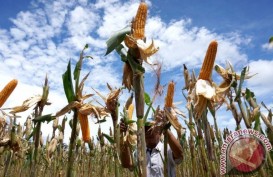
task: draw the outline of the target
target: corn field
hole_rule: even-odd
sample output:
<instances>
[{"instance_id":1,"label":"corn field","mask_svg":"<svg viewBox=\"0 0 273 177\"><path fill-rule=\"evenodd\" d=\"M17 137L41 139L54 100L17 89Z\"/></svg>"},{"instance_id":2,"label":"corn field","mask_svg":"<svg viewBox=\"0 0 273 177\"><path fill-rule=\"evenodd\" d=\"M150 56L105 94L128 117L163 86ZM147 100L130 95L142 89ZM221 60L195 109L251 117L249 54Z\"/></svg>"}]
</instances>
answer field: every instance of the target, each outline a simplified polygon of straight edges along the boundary
<instances>
[{"instance_id":1,"label":"corn field","mask_svg":"<svg viewBox=\"0 0 273 177\"><path fill-rule=\"evenodd\" d=\"M216 65L218 44L217 39L209 43L200 71L198 75L184 64L183 68L184 82L184 88L177 88L176 83L170 80L165 96L165 103L162 109L154 103L156 98L162 96L164 88L160 83L160 73L161 67L159 63L151 64L148 59L159 50L154 41L150 43L146 42L145 27L148 6L145 2L141 2L131 25L115 33L107 42L107 48L106 55L115 52L120 56L123 66L122 88L114 88L105 82L105 86L110 90L108 95L101 94L99 90L93 89L93 93L83 93L86 79L91 76L87 72L83 77L81 71L84 66L84 60L93 56L85 55L86 45L79 55L79 59L75 66L73 73L71 62L63 70L63 86L67 101L67 105L63 105L62 109L55 113L43 115L44 107L51 106L47 99L50 92L47 75L41 90L41 95L36 95L24 101L21 106L15 106L9 109L5 109L5 103L19 82L15 79L6 84L0 93L0 174L5 177L45 177L49 176L64 177L85 177L106 176L125 177L146 176L146 151L144 126L147 118L150 114L157 115L160 109L164 116L164 120L156 120L156 124L166 129L172 127L183 149L183 160L176 168L176 177L220 177L220 162L221 148L226 138L234 131L239 130L243 127L256 130L267 137L273 146L273 139L272 110L255 97L255 91L244 87L244 81L251 78L248 67L242 68L241 73L236 73L231 63L227 63L227 67ZM122 167L120 153L126 144L129 145L131 154L136 150L141 154L138 160L138 166L131 170ZM144 62L154 67L158 78L154 93L151 97L145 92L144 77L145 73ZM259 176L264 177L273 176L273 151L268 151L263 165L256 171L250 174L235 175L231 174L225 176ZM226 107L236 121L236 130L231 130L226 128L221 130L219 126L218 112L220 107ZM41 134L41 124L52 122L52 136L47 138L44 144ZM182 92L184 97L179 100L185 100L183 106L188 112L181 112L172 101L177 92ZM17 115L32 108L34 112L27 117L21 119L25 120L25 125L17 124ZM98 122L99 129L97 135L90 135L90 117ZM108 133L100 131L106 119L112 120L112 125ZM125 134L119 132L119 123L122 118L129 128ZM125 89L132 94L123 105L120 101ZM212 73L222 77L222 83L216 84L213 80ZM95 96L99 97L103 101L89 101ZM70 135L64 133L66 129L71 129ZM132 156L128 158L131 164L134 160ZM64 142L65 138L69 139L68 145ZM135 110L136 120L132 117ZM208 121L209 117L213 118L213 122Z\"/></svg>"}]
</instances>

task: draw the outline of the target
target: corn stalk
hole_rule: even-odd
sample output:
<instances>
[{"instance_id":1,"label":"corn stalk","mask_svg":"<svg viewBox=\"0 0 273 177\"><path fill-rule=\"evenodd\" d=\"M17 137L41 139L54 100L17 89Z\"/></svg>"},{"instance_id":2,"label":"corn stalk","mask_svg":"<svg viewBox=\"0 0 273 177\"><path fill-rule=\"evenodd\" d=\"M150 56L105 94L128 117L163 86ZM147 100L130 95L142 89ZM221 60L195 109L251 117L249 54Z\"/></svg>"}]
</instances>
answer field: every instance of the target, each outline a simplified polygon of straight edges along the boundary
<instances>
[{"instance_id":1,"label":"corn stalk","mask_svg":"<svg viewBox=\"0 0 273 177\"><path fill-rule=\"evenodd\" d=\"M36 125L35 140L34 138L35 143L34 156L34 162L32 167L31 165L31 177L34 177L36 172L36 168L38 160L38 154L40 141L41 123L42 122L37 122ZM36 107L35 108L35 118L40 117L42 115L43 109L47 101L49 90L48 81L47 76L46 76L43 88L43 92L41 101L37 103Z\"/></svg>"}]
</instances>

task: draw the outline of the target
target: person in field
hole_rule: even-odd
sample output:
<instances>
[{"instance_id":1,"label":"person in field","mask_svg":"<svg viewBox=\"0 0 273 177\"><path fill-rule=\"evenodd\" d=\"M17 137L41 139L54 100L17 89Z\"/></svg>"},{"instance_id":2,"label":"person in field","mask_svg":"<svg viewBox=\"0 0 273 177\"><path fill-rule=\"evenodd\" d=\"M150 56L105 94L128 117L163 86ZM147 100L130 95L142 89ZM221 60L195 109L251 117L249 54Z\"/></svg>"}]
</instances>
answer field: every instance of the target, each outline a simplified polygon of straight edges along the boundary
<instances>
[{"instance_id":1,"label":"person in field","mask_svg":"<svg viewBox=\"0 0 273 177\"><path fill-rule=\"evenodd\" d=\"M175 137L170 130L164 130L158 126L159 127L153 128L152 126L154 121L150 118L148 118L145 124L145 130L146 148L147 170L147 177L164 177L164 144L160 140L163 133L168 135L168 154L167 156L168 158L167 162L168 164L168 177L176 177L175 166L180 163L181 163L182 159L182 148L179 142ZM131 170L135 167L137 162L134 163L130 162L130 151L126 148L130 148L127 146L125 149L121 150L121 162L123 167ZM120 132L126 132L127 128L122 119L120 125ZM136 151L134 154L134 159L137 160Z\"/></svg>"}]
</instances>

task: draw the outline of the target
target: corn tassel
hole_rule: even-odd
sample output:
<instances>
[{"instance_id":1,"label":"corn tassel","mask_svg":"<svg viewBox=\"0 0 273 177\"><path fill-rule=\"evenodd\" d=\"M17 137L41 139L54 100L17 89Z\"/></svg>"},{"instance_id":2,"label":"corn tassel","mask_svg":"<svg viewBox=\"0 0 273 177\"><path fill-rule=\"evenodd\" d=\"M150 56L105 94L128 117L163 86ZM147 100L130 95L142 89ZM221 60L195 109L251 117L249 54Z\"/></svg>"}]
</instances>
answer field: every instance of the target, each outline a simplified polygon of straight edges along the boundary
<instances>
[{"instance_id":1,"label":"corn tassel","mask_svg":"<svg viewBox=\"0 0 273 177\"><path fill-rule=\"evenodd\" d=\"M133 33L133 37L136 39L143 39L145 36L145 26L147 15L148 6L147 5L145 2L141 2L138 8L138 10L132 25Z\"/></svg>"},{"instance_id":2,"label":"corn tassel","mask_svg":"<svg viewBox=\"0 0 273 177\"><path fill-rule=\"evenodd\" d=\"M90 131L88 119L87 115L86 115L79 113L78 117L80 122L82 133L82 138L84 142L86 142L90 141L91 137L90 139Z\"/></svg>"},{"instance_id":3,"label":"corn tassel","mask_svg":"<svg viewBox=\"0 0 273 177\"><path fill-rule=\"evenodd\" d=\"M6 101L17 85L18 81L15 79L14 79L10 81L3 89L0 93L0 109Z\"/></svg>"},{"instance_id":4,"label":"corn tassel","mask_svg":"<svg viewBox=\"0 0 273 177\"><path fill-rule=\"evenodd\" d=\"M165 107L172 107L174 94L174 87L175 85L173 81L171 81L168 85L167 96L166 94L165 103Z\"/></svg>"},{"instance_id":5,"label":"corn tassel","mask_svg":"<svg viewBox=\"0 0 273 177\"><path fill-rule=\"evenodd\" d=\"M218 43L216 41L212 41L209 46L207 50L206 55L203 62L201 70L200 69L199 79L207 80L211 80L210 79L212 72L214 64L214 63L216 56Z\"/></svg>"}]
</instances>

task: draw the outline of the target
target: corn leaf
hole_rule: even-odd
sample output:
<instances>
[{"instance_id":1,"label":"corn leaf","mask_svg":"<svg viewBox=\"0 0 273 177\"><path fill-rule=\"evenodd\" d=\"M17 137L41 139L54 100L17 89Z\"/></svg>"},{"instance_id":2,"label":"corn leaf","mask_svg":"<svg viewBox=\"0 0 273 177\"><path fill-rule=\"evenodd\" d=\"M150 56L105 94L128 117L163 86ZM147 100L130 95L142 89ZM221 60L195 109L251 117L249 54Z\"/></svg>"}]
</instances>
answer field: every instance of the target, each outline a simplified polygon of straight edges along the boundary
<instances>
[{"instance_id":1,"label":"corn leaf","mask_svg":"<svg viewBox=\"0 0 273 177\"><path fill-rule=\"evenodd\" d=\"M115 142L114 139L110 136L104 133L101 134L112 144L116 143Z\"/></svg>"},{"instance_id":2,"label":"corn leaf","mask_svg":"<svg viewBox=\"0 0 273 177\"><path fill-rule=\"evenodd\" d=\"M63 81L64 90L68 101L69 103L75 100L75 95L74 91L73 86L71 75L71 64L70 60L67 67L67 71L62 75Z\"/></svg>"},{"instance_id":3,"label":"corn leaf","mask_svg":"<svg viewBox=\"0 0 273 177\"><path fill-rule=\"evenodd\" d=\"M255 101L255 97L254 99L255 95L253 91L252 93L247 87L246 89L246 100L250 100L248 99L253 98Z\"/></svg>"},{"instance_id":4,"label":"corn leaf","mask_svg":"<svg viewBox=\"0 0 273 177\"><path fill-rule=\"evenodd\" d=\"M272 43L273 41L273 36L271 36L270 40L269 38L269 43Z\"/></svg>"},{"instance_id":5,"label":"corn leaf","mask_svg":"<svg viewBox=\"0 0 273 177\"><path fill-rule=\"evenodd\" d=\"M82 62L85 57L83 55L84 50L88 48L88 44L86 44L84 48L81 52L79 60L76 65L74 71L73 75L74 73L74 80L77 80L75 81L79 80L81 68L82 68Z\"/></svg>"},{"instance_id":6,"label":"corn leaf","mask_svg":"<svg viewBox=\"0 0 273 177\"><path fill-rule=\"evenodd\" d=\"M107 50L105 56L112 52L120 43L121 45L121 43L124 39L126 34L129 34L131 31L131 27L127 26L129 27L126 27L115 33L108 39L106 43L107 45Z\"/></svg>"},{"instance_id":7,"label":"corn leaf","mask_svg":"<svg viewBox=\"0 0 273 177\"><path fill-rule=\"evenodd\" d=\"M31 133L30 134L26 139L28 142L30 138L34 136L32 135L35 135L36 131L36 127L34 128L33 128Z\"/></svg>"},{"instance_id":8,"label":"corn leaf","mask_svg":"<svg viewBox=\"0 0 273 177\"><path fill-rule=\"evenodd\" d=\"M141 74L145 73L145 70L140 64L136 63L130 54L128 54L127 57L127 59L134 73L139 74L137 73Z\"/></svg>"},{"instance_id":9,"label":"corn leaf","mask_svg":"<svg viewBox=\"0 0 273 177\"><path fill-rule=\"evenodd\" d=\"M235 100L235 101L239 100L241 93L241 91L244 80L246 73L247 67L244 67L242 71L241 72L240 81L236 95Z\"/></svg>"},{"instance_id":10,"label":"corn leaf","mask_svg":"<svg viewBox=\"0 0 273 177\"><path fill-rule=\"evenodd\" d=\"M51 115L53 114L48 114L46 115L40 116L33 119L32 121L36 123L39 122L43 122L47 121L47 123L48 123L56 117Z\"/></svg>"},{"instance_id":11,"label":"corn leaf","mask_svg":"<svg viewBox=\"0 0 273 177\"><path fill-rule=\"evenodd\" d=\"M99 124L107 121L105 120L107 119L101 119L103 120L99 120L94 124Z\"/></svg>"},{"instance_id":12,"label":"corn leaf","mask_svg":"<svg viewBox=\"0 0 273 177\"><path fill-rule=\"evenodd\" d=\"M148 105L152 102L151 101L149 94L148 95L145 91L144 96L144 100L147 106Z\"/></svg>"},{"instance_id":13,"label":"corn leaf","mask_svg":"<svg viewBox=\"0 0 273 177\"><path fill-rule=\"evenodd\" d=\"M125 122L125 125L127 125L137 122L133 120L125 120L124 124Z\"/></svg>"},{"instance_id":14,"label":"corn leaf","mask_svg":"<svg viewBox=\"0 0 273 177\"><path fill-rule=\"evenodd\" d=\"M127 61L127 51L123 45L121 44L119 45L115 48L116 52L120 55L122 61L125 62Z\"/></svg>"}]
</instances>

